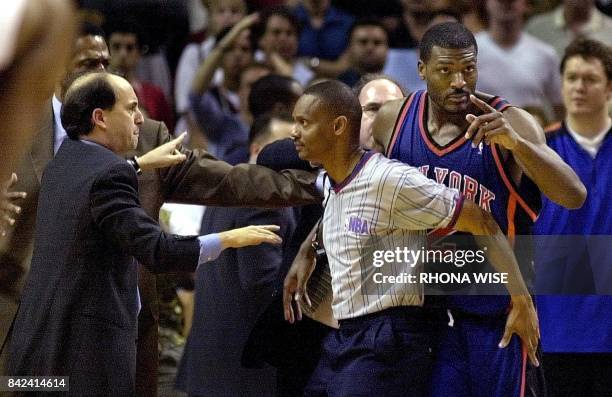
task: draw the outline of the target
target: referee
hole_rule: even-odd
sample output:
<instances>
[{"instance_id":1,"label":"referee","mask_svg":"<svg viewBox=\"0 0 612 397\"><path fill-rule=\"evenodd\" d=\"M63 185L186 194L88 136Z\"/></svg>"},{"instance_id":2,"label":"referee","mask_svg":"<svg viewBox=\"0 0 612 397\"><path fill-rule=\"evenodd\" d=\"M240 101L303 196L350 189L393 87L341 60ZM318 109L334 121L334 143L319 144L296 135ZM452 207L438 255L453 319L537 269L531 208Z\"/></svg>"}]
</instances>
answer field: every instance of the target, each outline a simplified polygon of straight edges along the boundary
<instances>
[{"instance_id":1,"label":"referee","mask_svg":"<svg viewBox=\"0 0 612 397\"><path fill-rule=\"evenodd\" d=\"M330 179L323 219L323 239L329 260L333 293L332 310L341 327L331 332L324 341L322 357L305 391L306 396L373 396L422 396L426 393L431 363L432 330L427 312L423 308L423 288L418 282L392 282L394 276L417 276L423 264L384 254L384 263L373 263L382 253L395 252L396 247L416 251L425 246L426 230L447 227L472 233L481 247L487 246L486 254L497 270L508 274L508 285L513 301L513 311L524 320L517 332L522 337L537 341L537 318L528 292L509 244L491 216L463 196L460 192L429 180L416 169L371 152L364 152L359 145L361 106L348 86L336 81L327 81L310 87L297 102L293 114L296 124L292 136L301 159L322 164ZM289 317L293 317L291 302L294 291L286 291L285 306Z\"/></svg>"}]
</instances>

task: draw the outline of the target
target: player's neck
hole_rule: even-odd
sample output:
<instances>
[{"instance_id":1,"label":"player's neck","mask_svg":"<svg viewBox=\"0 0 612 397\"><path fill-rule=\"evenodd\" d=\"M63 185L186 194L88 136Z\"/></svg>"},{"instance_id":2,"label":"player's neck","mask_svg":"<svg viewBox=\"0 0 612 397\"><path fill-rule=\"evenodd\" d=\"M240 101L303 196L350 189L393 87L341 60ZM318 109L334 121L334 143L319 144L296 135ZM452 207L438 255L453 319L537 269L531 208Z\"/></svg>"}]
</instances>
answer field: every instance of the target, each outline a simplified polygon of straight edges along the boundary
<instances>
[{"instance_id":1,"label":"player's neck","mask_svg":"<svg viewBox=\"0 0 612 397\"><path fill-rule=\"evenodd\" d=\"M359 147L356 147L350 150L334 153L334 156L330 158L322 164L332 180L339 184L346 179L353 171L364 154L364 150Z\"/></svg>"},{"instance_id":2,"label":"player's neck","mask_svg":"<svg viewBox=\"0 0 612 397\"><path fill-rule=\"evenodd\" d=\"M449 138L453 139L462 133L467 127L468 123L465 117L466 113L463 112L459 113L450 113L439 107L433 102L433 101L429 101L427 123L427 127L430 134L434 139L442 135L453 135Z\"/></svg>"},{"instance_id":3,"label":"player's neck","mask_svg":"<svg viewBox=\"0 0 612 397\"><path fill-rule=\"evenodd\" d=\"M606 129L609 129L612 123L606 109L605 109L597 114L592 114L576 115L568 114L566 120L568 127L577 134L586 138L592 138L594 137Z\"/></svg>"}]
</instances>

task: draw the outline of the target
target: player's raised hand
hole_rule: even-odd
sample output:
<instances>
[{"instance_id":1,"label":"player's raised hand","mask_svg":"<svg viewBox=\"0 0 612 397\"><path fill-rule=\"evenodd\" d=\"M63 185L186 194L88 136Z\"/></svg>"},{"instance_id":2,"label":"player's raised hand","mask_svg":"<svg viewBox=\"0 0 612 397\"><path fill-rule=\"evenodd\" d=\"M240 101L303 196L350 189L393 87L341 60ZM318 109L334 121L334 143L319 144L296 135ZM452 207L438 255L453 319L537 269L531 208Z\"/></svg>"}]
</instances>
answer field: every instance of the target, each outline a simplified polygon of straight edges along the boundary
<instances>
[{"instance_id":1,"label":"player's raised hand","mask_svg":"<svg viewBox=\"0 0 612 397\"><path fill-rule=\"evenodd\" d=\"M497 144L509 150L513 150L516 146L520 138L519 136L506 119L503 114L492 107L485 102L473 95L470 95L470 99L474 105L478 107L484 114L477 116L470 114L466 115L466 120L470 123L465 135L465 139L472 139L472 145L477 146L482 142L488 145L492 143Z\"/></svg>"},{"instance_id":2,"label":"player's raised hand","mask_svg":"<svg viewBox=\"0 0 612 397\"><path fill-rule=\"evenodd\" d=\"M221 243L223 249L230 248L239 248L247 246L258 245L263 243L278 244L282 243L282 239L275 233L281 228L276 225L252 225L219 233L219 236Z\"/></svg>"},{"instance_id":3,"label":"player's raised hand","mask_svg":"<svg viewBox=\"0 0 612 397\"><path fill-rule=\"evenodd\" d=\"M540 337L540 333L537 315L532 301L530 296L526 295L517 295L512 297L511 308L507 318L504 334L499 344L500 349L508 346L513 334L517 334L526 348L531 363L535 366L540 366L536 354Z\"/></svg>"},{"instance_id":4,"label":"player's raised hand","mask_svg":"<svg viewBox=\"0 0 612 397\"><path fill-rule=\"evenodd\" d=\"M142 156L138 157L138 164L143 171L147 171L159 168L167 167L184 162L187 156L179 151L188 132L184 132L176 138L167 142L148 152Z\"/></svg>"},{"instance_id":5,"label":"player's raised hand","mask_svg":"<svg viewBox=\"0 0 612 397\"><path fill-rule=\"evenodd\" d=\"M14 204L14 200L27 197L25 192L18 192L10 191L18 180L17 175L12 172L11 178L0 186L0 235L2 236L6 235L8 228L15 224L15 216L21 212L21 207Z\"/></svg>"},{"instance_id":6,"label":"player's raised hand","mask_svg":"<svg viewBox=\"0 0 612 397\"><path fill-rule=\"evenodd\" d=\"M315 268L315 258L314 251L309 243L311 239L307 239L304 246L303 244L292 264L284 281L283 296L284 316L286 321L293 323L297 320L301 320L302 316L301 304L304 303L311 306L311 303L307 293L307 283Z\"/></svg>"}]
</instances>

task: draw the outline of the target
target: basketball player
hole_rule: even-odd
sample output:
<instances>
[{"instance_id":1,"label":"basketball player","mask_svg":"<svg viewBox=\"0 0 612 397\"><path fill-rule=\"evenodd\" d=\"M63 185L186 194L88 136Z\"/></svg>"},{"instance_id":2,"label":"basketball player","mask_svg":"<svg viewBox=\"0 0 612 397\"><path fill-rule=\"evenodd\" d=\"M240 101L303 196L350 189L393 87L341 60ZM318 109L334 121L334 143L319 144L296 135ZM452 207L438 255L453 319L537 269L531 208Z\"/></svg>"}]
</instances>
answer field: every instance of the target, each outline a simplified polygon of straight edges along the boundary
<instances>
[{"instance_id":1,"label":"basketball player","mask_svg":"<svg viewBox=\"0 0 612 397\"><path fill-rule=\"evenodd\" d=\"M491 214L515 248L526 241L519 235L528 235L540 207L540 191L551 200L567 208L579 208L585 200L586 190L574 172L546 145L543 132L534 119L524 111L511 106L505 100L480 93L474 96L477 78L477 45L471 32L458 23L443 23L428 29L420 44L419 76L427 82L427 91L416 91L404 100L390 102L381 108L373 127L374 141L388 157L415 166L426 176L462 192L466 198ZM532 365L538 365L537 359L525 340L513 337L508 325L513 320L507 311L511 305L507 296L450 296L446 301L450 319L443 335L431 382L432 396L509 397L538 394L542 384L541 373L525 363L528 351ZM532 275L532 258L518 258L525 277Z\"/></svg>"},{"instance_id":2,"label":"basketball player","mask_svg":"<svg viewBox=\"0 0 612 397\"><path fill-rule=\"evenodd\" d=\"M397 259L377 268L373 262L378 252L396 247L418 250L424 245L427 229L451 227L480 236L476 239L498 270L508 273L513 315L529 320L520 328L521 336L530 347L537 345L538 333L535 311L509 244L491 215L469 200L464 200L464 194L427 178L415 168L387 159L381 153L365 152L359 145L361 110L359 102L348 86L336 81L328 81L309 87L295 105L293 114L296 125L292 134L300 158L321 164L328 173L331 187L327 193L323 224L323 239L327 250L332 280L334 317L339 321L340 328L331 332L324 342L322 358L307 387L305 395L398 396L424 396L427 391L428 370L431 365L431 328L427 311L422 308L423 292L420 283L400 282L377 282L377 275L397 276L401 274L417 275L422 263Z\"/></svg>"}]
</instances>

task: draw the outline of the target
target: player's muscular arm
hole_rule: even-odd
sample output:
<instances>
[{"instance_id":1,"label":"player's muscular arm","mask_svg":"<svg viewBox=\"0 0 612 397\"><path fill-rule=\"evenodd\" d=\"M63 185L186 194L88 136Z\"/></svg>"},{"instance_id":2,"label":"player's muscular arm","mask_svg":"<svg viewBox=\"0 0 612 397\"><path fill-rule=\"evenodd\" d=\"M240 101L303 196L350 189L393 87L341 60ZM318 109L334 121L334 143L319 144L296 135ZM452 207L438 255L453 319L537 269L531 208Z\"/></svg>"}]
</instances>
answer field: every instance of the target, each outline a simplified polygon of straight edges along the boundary
<instances>
[{"instance_id":1,"label":"player's muscular arm","mask_svg":"<svg viewBox=\"0 0 612 397\"><path fill-rule=\"evenodd\" d=\"M581 207L586 197L586 189L574 171L551 149L547 146L542 128L532 116L524 110L513 107L509 108L503 112L499 112L475 96L470 96L471 101L484 113L478 116L469 113L466 118L470 124L466 133L466 138L471 139L476 146L483 141L487 144L497 144L502 148L511 152L517 164L523 172L533 180L545 195L558 204L571 209Z\"/></svg>"},{"instance_id":2,"label":"player's muscular arm","mask_svg":"<svg viewBox=\"0 0 612 397\"><path fill-rule=\"evenodd\" d=\"M508 315L504 334L499 347L506 347L513 333L517 334L526 345L530 359L534 365L539 365L536 355L539 337L539 331L538 320L532 300L522 277L513 252L506 238L490 213L486 212L469 200L465 200L460 214L456 224L455 229L473 234L478 245L482 248L486 247L486 256L497 271L508 274L508 282L506 286L511 295L511 309Z\"/></svg>"},{"instance_id":3,"label":"player's muscular arm","mask_svg":"<svg viewBox=\"0 0 612 397\"><path fill-rule=\"evenodd\" d=\"M537 185L548 198L560 205L570 209L581 208L586 198L586 189L574 171L561 159L557 153L547 146L543 130L534 118L523 109L511 107L503 113L519 136L516 147L512 151L513 156L520 167Z\"/></svg>"},{"instance_id":4,"label":"player's muscular arm","mask_svg":"<svg viewBox=\"0 0 612 397\"><path fill-rule=\"evenodd\" d=\"M385 102L379 110L372 124L372 132L374 141L374 145L373 149L384 154L386 154L397 118L399 117L400 111L403 104L406 99L405 98Z\"/></svg>"},{"instance_id":5,"label":"player's muscular arm","mask_svg":"<svg viewBox=\"0 0 612 397\"><path fill-rule=\"evenodd\" d=\"M501 230L491 214L482 209L470 200L464 200L463 206L455 227L456 230L471 233L480 247L487 247L486 252L487 257L498 272L509 274L507 288L511 295L524 295L529 296L528 290L523 280L513 252L506 237Z\"/></svg>"}]
</instances>

